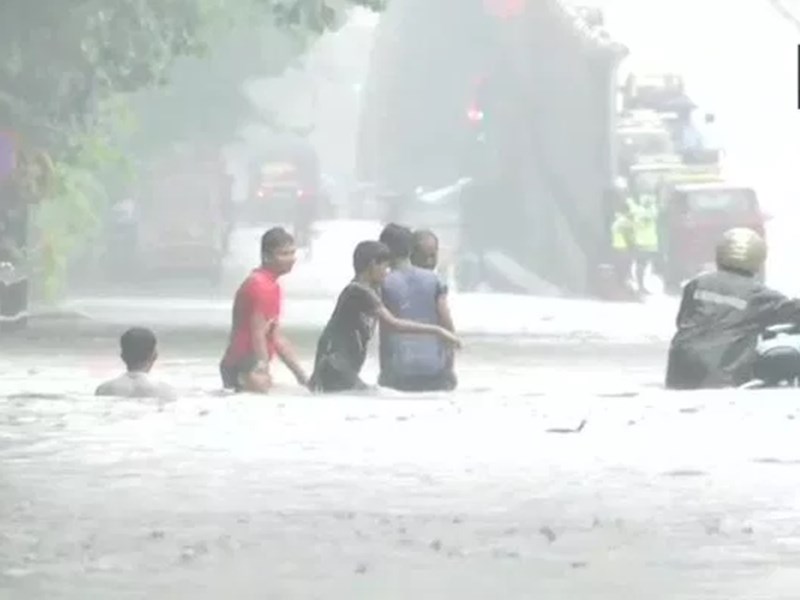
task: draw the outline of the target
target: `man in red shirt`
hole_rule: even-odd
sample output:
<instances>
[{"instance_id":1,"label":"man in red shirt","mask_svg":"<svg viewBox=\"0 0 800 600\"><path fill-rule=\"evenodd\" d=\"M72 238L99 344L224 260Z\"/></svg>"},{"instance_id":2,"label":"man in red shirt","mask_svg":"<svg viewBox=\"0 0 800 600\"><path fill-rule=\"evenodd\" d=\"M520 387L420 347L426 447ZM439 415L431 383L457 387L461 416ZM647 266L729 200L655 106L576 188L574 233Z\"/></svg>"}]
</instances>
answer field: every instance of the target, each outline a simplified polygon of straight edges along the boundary
<instances>
[{"instance_id":1,"label":"man in red shirt","mask_svg":"<svg viewBox=\"0 0 800 600\"><path fill-rule=\"evenodd\" d=\"M290 346L280 333L278 328L281 308L281 290L278 279L292 270L296 259L296 248L294 238L284 228L276 227L265 232L261 240L262 267L254 269L237 290L232 311L232 325L228 346L220 365L220 370L224 388L240 391L267 393L272 386L272 378L270 372L270 360L277 355L293 374L301 385L307 386L308 379Z\"/></svg>"}]
</instances>

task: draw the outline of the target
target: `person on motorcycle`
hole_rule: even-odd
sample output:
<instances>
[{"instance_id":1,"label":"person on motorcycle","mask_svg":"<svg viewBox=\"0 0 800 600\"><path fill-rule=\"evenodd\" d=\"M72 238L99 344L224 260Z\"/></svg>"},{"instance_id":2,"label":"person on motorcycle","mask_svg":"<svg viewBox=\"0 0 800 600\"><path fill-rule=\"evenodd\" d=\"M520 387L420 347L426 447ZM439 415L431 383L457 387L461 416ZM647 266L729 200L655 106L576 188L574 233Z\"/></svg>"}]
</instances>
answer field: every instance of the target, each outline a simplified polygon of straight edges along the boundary
<instances>
[{"instance_id":1,"label":"person on motorcycle","mask_svg":"<svg viewBox=\"0 0 800 600\"><path fill-rule=\"evenodd\" d=\"M767 252L765 241L755 232L746 228L736 228L726 232L716 247L716 271L704 273L693 279L685 287L677 318L677 331L672 340L669 352L666 379L666 388L680 390L723 388L742 385L752 379L759 334L766 328L780 323L800 323L800 300L791 299L759 282L757 276L765 263Z\"/></svg>"}]
</instances>

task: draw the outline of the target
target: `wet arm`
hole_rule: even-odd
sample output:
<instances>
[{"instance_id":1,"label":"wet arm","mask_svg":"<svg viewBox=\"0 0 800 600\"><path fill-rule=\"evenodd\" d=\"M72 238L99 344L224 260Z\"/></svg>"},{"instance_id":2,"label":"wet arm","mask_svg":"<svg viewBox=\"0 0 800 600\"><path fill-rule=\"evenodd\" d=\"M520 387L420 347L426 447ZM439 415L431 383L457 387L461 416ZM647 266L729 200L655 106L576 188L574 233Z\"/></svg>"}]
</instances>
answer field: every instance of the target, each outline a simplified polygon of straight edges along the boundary
<instances>
[{"instance_id":1,"label":"wet arm","mask_svg":"<svg viewBox=\"0 0 800 600\"><path fill-rule=\"evenodd\" d=\"M301 365L291 345L278 329L273 332L275 347L276 351L281 360L292 373L300 384L306 386L308 385L308 378L305 371Z\"/></svg>"},{"instance_id":2,"label":"wet arm","mask_svg":"<svg viewBox=\"0 0 800 600\"><path fill-rule=\"evenodd\" d=\"M441 293L437 299L437 310L439 322L441 326L451 332L455 332L455 329L449 305L448 297L446 293Z\"/></svg>"},{"instance_id":3,"label":"wet arm","mask_svg":"<svg viewBox=\"0 0 800 600\"><path fill-rule=\"evenodd\" d=\"M787 297L777 292L764 290L766 291L759 299L761 318L762 325L766 327L781 324L793 324L800 325L800 300Z\"/></svg>"},{"instance_id":4,"label":"wet arm","mask_svg":"<svg viewBox=\"0 0 800 600\"><path fill-rule=\"evenodd\" d=\"M442 328L436 325L427 324L398 318L393 315L383 304L375 308L376 314L382 325L396 332L413 334L423 334L440 335Z\"/></svg>"}]
</instances>

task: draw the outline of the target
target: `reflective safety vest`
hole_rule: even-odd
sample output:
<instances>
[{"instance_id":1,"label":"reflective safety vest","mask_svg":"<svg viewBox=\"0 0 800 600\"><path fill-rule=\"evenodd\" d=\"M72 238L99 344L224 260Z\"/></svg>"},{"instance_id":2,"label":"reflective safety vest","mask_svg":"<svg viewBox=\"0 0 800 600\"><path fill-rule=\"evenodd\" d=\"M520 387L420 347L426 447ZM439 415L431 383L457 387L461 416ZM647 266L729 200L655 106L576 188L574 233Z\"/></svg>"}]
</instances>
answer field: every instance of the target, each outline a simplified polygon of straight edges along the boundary
<instances>
[{"instance_id":1,"label":"reflective safety vest","mask_svg":"<svg viewBox=\"0 0 800 600\"><path fill-rule=\"evenodd\" d=\"M633 235L633 224L629 215L622 213L617 213L612 224L612 248L615 250L629 250L631 247L631 243Z\"/></svg>"},{"instance_id":2,"label":"reflective safety vest","mask_svg":"<svg viewBox=\"0 0 800 600\"><path fill-rule=\"evenodd\" d=\"M638 203L634 212L634 221L633 223L635 242L638 249L648 252L657 252L659 248L658 229L658 210L653 197L652 202L642 202ZM652 199L643 197L642 200L650 200Z\"/></svg>"}]
</instances>

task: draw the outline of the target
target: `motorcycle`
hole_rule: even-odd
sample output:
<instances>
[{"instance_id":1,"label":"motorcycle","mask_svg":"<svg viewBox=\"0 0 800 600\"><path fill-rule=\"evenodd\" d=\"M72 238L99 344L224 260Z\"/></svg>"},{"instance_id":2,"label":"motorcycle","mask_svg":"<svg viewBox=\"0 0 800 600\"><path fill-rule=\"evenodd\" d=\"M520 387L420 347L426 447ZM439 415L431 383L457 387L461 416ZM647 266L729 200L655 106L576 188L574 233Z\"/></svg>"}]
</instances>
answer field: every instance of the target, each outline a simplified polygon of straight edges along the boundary
<instances>
[{"instance_id":1,"label":"motorcycle","mask_svg":"<svg viewBox=\"0 0 800 600\"><path fill-rule=\"evenodd\" d=\"M754 379L740 387L744 389L766 389L792 387L800 387L800 324L782 324L766 328L759 337L756 349L757 356L754 365Z\"/></svg>"}]
</instances>

